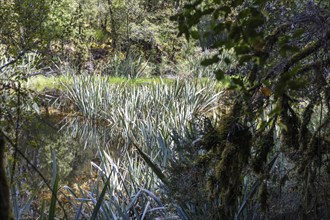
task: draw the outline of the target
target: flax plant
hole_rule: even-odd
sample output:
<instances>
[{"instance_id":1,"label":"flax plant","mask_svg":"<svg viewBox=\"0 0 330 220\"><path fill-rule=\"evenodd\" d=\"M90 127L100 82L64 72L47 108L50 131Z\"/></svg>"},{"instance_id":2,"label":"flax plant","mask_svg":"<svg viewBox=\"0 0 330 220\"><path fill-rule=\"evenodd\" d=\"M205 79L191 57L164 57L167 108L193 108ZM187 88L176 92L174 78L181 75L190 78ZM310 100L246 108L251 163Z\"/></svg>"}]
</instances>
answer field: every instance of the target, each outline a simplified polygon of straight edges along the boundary
<instances>
[{"instance_id":1,"label":"flax plant","mask_svg":"<svg viewBox=\"0 0 330 220\"><path fill-rule=\"evenodd\" d=\"M68 117L64 129L68 129L74 136L79 137L85 147L98 147L99 156L103 159L101 165L92 164L101 174L104 194L88 193L88 201L93 201L94 209L98 209L97 215L102 219L113 218L129 219L133 216L139 220L148 217L170 217L174 212L172 208L160 202L160 195L167 177L163 172L169 164L169 160L173 155L174 142L171 135L174 131L185 134L190 120L197 114L207 114L211 117L214 112L221 94L219 86L213 81L201 81L177 80L173 83L162 82L158 83L134 84L128 82L120 84L109 84L110 78L83 75L74 77L74 83L66 86L66 94L76 107L78 111L74 117Z\"/></svg>"},{"instance_id":2,"label":"flax plant","mask_svg":"<svg viewBox=\"0 0 330 220\"><path fill-rule=\"evenodd\" d=\"M163 83L152 83L135 85L128 82L120 84L109 84L110 78L106 77L77 76L73 78L74 84L66 85L68 98L71 100L78 110L75 117L70 117L67 121L66 128L68 128L81 138L81 141L95 143L95 139L107 141L99 143L105 146L111 143L111 148L122 148L129 145L130 141L128 136L131 132L142 143L137 143L141 146L146 144L156 146L158 145L157 136L169 137L169 135L173 129L181 131L186 127L188 121L195 114L211 114L217 105L219 96L220 89L215 82L207 81L200 83L193 81L180 81L178 80L171 84ZM150 134L156 140L151 140ZM88 141L91 137L93 141Z\"/></svg>"}]
</instances>

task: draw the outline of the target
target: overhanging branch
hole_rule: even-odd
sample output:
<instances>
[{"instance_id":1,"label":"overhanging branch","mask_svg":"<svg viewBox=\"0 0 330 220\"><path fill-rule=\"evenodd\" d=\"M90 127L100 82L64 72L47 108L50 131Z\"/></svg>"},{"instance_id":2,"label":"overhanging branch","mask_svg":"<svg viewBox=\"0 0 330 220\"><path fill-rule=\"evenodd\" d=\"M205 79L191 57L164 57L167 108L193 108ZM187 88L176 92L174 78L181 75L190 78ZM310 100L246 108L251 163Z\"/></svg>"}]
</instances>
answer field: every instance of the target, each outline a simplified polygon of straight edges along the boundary
<instances>
[{"instance_id":1,"label":"overhanging branch","mask_svg":"<svg viewBox=\"0 0 330 220\"><path fill-rule=\"evenodd\" d=\"M303 66L297 71L297 75L300 75L313 69L317 69L322 67L323 65L323 67L330 66L330 56L328 59L316 61L317 62L310 63Z\"/></svg>"},{"instance_id":2,"label":"overhanging branch","mask_svg":"<svg viewBox=\"0 0 330 220\"><path fill-rule=\"evenodd\" d=\"M288 72L289 69L298 62L307 57L318 50L319 49L320 49L324 42L324 41L328 41L330 38L330 32L329 30L326 34L325 38L312 42L308 43L302 50L294 54L286 60L284 65L282 63L281 63L277 65L269 72L265 78L266 80L270 78L276 74L276 76L280 76L285 73ZM283 65L283 68L282 66L281 71L277 72L278 69L280 65Z\"/></svg>"}]
</instances>

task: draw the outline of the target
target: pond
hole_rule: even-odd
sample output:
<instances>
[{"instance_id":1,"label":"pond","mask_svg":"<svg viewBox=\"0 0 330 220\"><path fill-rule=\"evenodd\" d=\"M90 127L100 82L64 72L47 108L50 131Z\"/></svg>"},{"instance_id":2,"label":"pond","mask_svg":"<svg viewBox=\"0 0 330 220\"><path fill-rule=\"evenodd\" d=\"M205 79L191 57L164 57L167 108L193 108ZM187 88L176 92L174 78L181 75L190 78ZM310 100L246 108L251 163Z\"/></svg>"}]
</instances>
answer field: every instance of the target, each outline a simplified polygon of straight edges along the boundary
<instances>
[{"instance_id":1,"label":"pond","mask_svg":"<svg viewBox=\"0 0 330 220\"><path fill-rule=\"evenodd\" d=\"M77 177L87 172L91 161L95 160L97 149L96 145L91 144L87 147L77 135L65 128L63 118L55 113L47 116L34 114L28 118L25 118L24 122L21 127L21 137L19 143L20 148L34 166L38 168L47 179L50 179L52 175L52 151L54 151L56 156L57 171L62 183L67 183L74 182ZM34 186L39 185L41 180L37 173L35 172L29 167L32 178L29 178Z\"/></svg>"},{"instance_id":2,"label":"pond","mask_svg":"<svg viewBox=\"0 0 330 220\"><path fill-rule=\"evenodd\" d=\"M109 200L104 202L118 218L123 213L128 213L139 207L149 208L150 204L155 208L155 216L162 216L164 208L160 201L166 176L163 172L168 168L175 146L189 147L191 141L195 140L199 134L193 132L199 127L203 126L204 120L192 124L192 119L201 114L215 116L214 112L219 104L220 89L215 82L176 81L172 83L136 84L111 84L107 78L91 78L87 76L73 78L75 83L67 86L65 95L58 106L51 100L49 107L25 118L22 127L20 145L23 151L31 162L39 169L49 182L52 178L52 167L53 161L52 152L55 152L57 168L60 181L61 191L74 191L74 204L79 207L79 201L97 201L103 186L109 187L106 195ZM31 182L31 189L46 188L41 179L33 169L29 169L29 175L17 180L23 182ZM48 196L39 197L39 202L45 198L50 199L51 194L48 189ZM99 171L96 185L93 169ZM25 172L27 167L17 171L17 175ZM178 157L185 157L183 151ZM106 211L103 217L108 218ZM173 213L172 208L168 213Z\"/></svg>"}]
</instances>

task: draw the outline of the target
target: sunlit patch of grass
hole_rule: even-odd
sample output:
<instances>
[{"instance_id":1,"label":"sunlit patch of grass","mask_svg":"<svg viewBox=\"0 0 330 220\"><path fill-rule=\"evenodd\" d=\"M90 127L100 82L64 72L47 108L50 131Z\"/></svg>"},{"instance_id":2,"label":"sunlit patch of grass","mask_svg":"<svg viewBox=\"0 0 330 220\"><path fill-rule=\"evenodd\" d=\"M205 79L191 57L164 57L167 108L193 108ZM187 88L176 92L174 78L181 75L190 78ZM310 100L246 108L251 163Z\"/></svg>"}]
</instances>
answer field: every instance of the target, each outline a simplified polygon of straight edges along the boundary
<instances>
[{"instance_id":1,"label":"sunlit patch of grass","mask_svg":"<svg viewBox=\"0 0 330 220\"><path fill-rule=\"evenodd\" d=\"M29 78L25 85L26 85L26 88L36 91L43 91L47 89L56 89L63 90L64 88L63 84L72 84L73 80L72 76L66 75L61 75L59 76L36 76ZM104 76L103 78L107 78L110 84L118 84L137 85L160 84L171 84L175 83L176 79L175 78L149 77L144 77L131 79L124 77L112 77ZM208 78L197 78L190 80L196 83L200 83L205 84L211 80ZM222 88L222 85L219 81L218 88ZM99 77L97 74L95 77Z\"/></svg>"},{"instance_id":2,"label":"sunlit patch of grass","mask_svg":"<svg viewBox=\"0 0 330 220\"><path fill-rule=\"evenodd\" d=\"M144 77L131 79L123 77L109 77L109 83L112 84L121 84L126 83L130 85L149 84L170 83L174 83L175 81L176 80L172 79L157 77Z\"/></svg>"},{"instance_id":3,"label":"sunlit patch of grass","mask_svg":"<svg viewBox=\"0 0 330 220\"><path fill-rule=\"evenodd\" d=\"M36 91L43 91L47 89L64 89L63 85L63 81L64 82L69 84L73 82L72 77L66 76L68 75L52 76L48 76L48 77L39 75L41 76L35 76L28 79L25 85L26 85L26 88Z\"/></svg>"},{"instance_id":4,"label":"sunlit patch of grass","mask_svg":"<svg viewBox=\"0 0 330 220\"><path fill-rule=\"evenodd\" d=\"M29 78L25 85L29 89L36 91L43 91L47 89L57 89L62 90L64 89L63 84L72 84L73 82L72 76L65 75L61 75L59 76L48 76L50 77L42 76L36 76ZM104 78L108 78L109 84L118 84L137 85L154 84L165 83L170 84L175 82L175 80L173 79L163 78L159 77L147 78L140 78L130 79L123 77L110 77L104 76ZM95 75L95 77L100 77L97 75Z\"/></svg>"}]
</instances>

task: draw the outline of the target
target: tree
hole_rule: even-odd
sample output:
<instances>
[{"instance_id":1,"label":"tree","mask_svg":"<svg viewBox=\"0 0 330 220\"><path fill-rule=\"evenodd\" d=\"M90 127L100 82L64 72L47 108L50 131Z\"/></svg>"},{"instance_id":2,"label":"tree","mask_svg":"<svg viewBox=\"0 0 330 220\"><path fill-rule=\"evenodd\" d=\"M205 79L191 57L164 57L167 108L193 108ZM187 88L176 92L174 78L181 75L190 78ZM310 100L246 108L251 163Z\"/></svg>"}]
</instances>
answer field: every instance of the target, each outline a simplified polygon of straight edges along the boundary
<instances>
[{"instance_id":1,"label":"tree","mask_svg":"<svg viewBox=\"0 0 330 220\"><path fill-rule=\"evenodd\" d=\"M1 55L10 58L9 62L0 68L2 69L23 57L27 52L34 51L41 54L45 57L50 55L52 43L61 40L66 36L68 27L70 24L70 14L73 9L73 5L68 2L70 1L28 0L19 1L13 0L5 1L0 5L1 12L0 27L1 38L0 36Z\"/></svg>"},{"instance_id":2,"label":"tree","mask_svg":"<svg viewBox=\"0 0 330 220\"><path fill-rule=\"evenodd\" d=\"M13 219L11 216L9 190L8 182L6 177L6 173L4 163L5 165L4 161L5 155L4 157L5 145L4 139L1 134L0 137L0 176L1 174L0 183L0 215L1 219Z\"/></svg>"},{"instance_id":3,"label":"tree","mask_svg":"<svg viewBox=\"0 0 330 220\"><path fill-rule=\"evenodd\" d=\"M247 169L253 169L260 177L257 184L263 198L261 204L266 212L268 179L270 171L269 165L273 164L279 154L275 152L275 142L279 142L281 146L278 150L298 168L294 171L301 180L309 179L301 193L306 195L301 203L305 210L313 209L316 214L316 208L310 201L318 191L315 187L315 182L320 180L313 179L317 173L321 175L326 174L326 170L329 166L329 161L324 159L330 144L328 139L330 120L330 96L329 73L330 59L328 50L330 39L330 10L323 1L268 1L264 0L246 1L239 0L227 1L208 1L198 0L186 5L173 19L177 20L180 34L185 35L187 39L205 39L212 34L218 36L207 46L217 52L214 56L203 61L202 65L208 66L223 60L228 64L234 62L228 58L220 56L225 49L234 49L237 58L238 64L226 72L219 68L215 73L217 78L230 85L228 89L236 89L229 97L234 100L231 106L231 111L223 117L220 129L212 129L212 146L208 146L209 141L205 140L204 145L208 152L206 157L196 163L201 166L207 164L211 174L205 177L211 187L207 188L205 179L205 187L216 201L220 201L219 207L214 215L221 219L230 219L240 214L246 203L239 203L243 178ZM205 19L209 20L203 32L198 32L198 28ZM277 129L280 135L280 140L273 139ZM316 126L313 117L318 117ZM303 110L298 107L305 106Z\"/></svg>"},{"instance_id":4,"label":"tree","mask_svg":"<svg viewBox=\"0 0 330 220\"><path fill-rule=\"evenodd\" d=\"M64 27L63 23L66 19L63 14L57 14L53 11L59 6L65 5L68 1L28 0L9 0L7 1L0 1L0 53L1 61L6 61L0 65L0 93L2 98L0 109L0 208L0 219L14 219L11 212L10 198L15 201L15 196L11 197L9 191L16 189L13 183L15 174L16 165L19 155L42 177L46 184L46 180L20 149L19 144L23 104L28 98L28 90L21 87L22 80L26 80L26 72L15 69L16 62L32 51L41 54L45 57L49 54L52 41L61 39ZM6 161L7 155L12 152L13 160ZM6 170L10 170L10 180L7 179ZM6 169L7 164L10 168ZM7 146L9 150L5 150Z\"/></svg>"}]
</instances>

